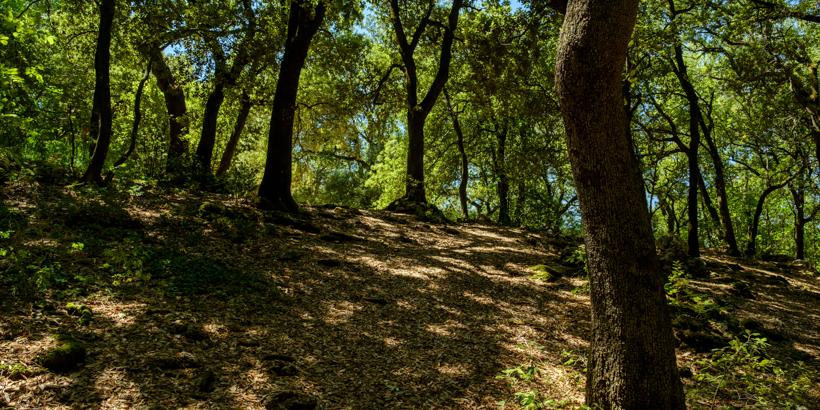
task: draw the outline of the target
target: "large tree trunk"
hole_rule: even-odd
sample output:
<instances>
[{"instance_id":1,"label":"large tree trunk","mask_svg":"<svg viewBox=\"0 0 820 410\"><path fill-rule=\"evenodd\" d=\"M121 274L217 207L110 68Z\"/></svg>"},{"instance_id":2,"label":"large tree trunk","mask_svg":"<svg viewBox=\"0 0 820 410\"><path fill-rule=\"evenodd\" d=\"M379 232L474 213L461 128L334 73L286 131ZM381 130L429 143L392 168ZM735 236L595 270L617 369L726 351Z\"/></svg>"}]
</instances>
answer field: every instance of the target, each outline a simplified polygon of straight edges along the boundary
<instances>
[{"instance_id":1,"label":"large tree trunk","mask_svg":"<svg viewBox=\"0 0 820 410\"><path fill-rule=\"evenodd\" d=\"M639 177L639 165L631 152L626 125L621 82L627 47L636 19L639 0L575 0L568 3L558 48L556 67L556 86L566 131L567 145L583 222L589 269L592 307L592 337L586 392L586 405L604 410L619 409L635 409L684 410L686 406L675 357L674 340L649 218L643 182Z\"/></svg>"},{"instance_id":2,"label":"large tree trunk","mask_svg":"<svg viewBox=\"0 0 820 410\"><path fill-rule=\"evenodd\" d=\"M214 147L216 141L217 125L219 113L221 106L224 101L225 93L224 94L225 83L218 79L221 77L220 73L216 73L214 87L206 101L201 136L196 153L198 165L198 172L210 173Z\"/></svg>"},{"instance_id":3,"label":"large tree trunk","mask_svg":"<svg viewBox=\"0 0 820 410\"><path fill-rule=\"evenodd\" d=\"M240 109L234 127L234 129L229 139L219 165L216 175L217 177L221 177L230 167L235 151L244 128L251 108L253 104L247 92L243 90Z\"/></svg>"},{"instance_id":4,"label":"large tree trunk","mask_svg":"<svg viewBox=\"0 0 820 410\"><path fill-rule=\"evenodd\" d=\"M98 113L100 127L91 161L85 173L80 181L102 183L102 171L110 145L111 139L113 117L110 96L110 53L111 35L115 10L115 0L100 0L100 20L95 61L95 84L94 99L95 113ZM91 130L94 131L95 120L92 113ZM92 138L96 136L92 132Z\"/></svg>"},{"instance_id":5,"label":"large tree trunk","mask_svg":"<svg viewBox=\"0 0 820 410\"><path fill-rule=\"evenodd\" d=\"M173 159L177 159L184 155L187 148L184 138L188 133L190 121L186 115L187 111L186 99L185 94L181 86L176 80L166 61L162 52L160 51L152 68L158 86L164 97L166 109L169 116L169 138L170 142L167 167L169 172L173 172L174 163Z\"/></svg>"},{"instance_id":6,"label":"large tree trunk","mask_svg":"<svg viewBox=\"0 0 820 410\"><path fill-rule=\"evenodd\" d=\"M288 33L272 108L265 172L259 188L260 206L287 212L298 212L298 206L291 194L292 172L292 137L297 95L301 72L308 54L310 44L324 18L326 5L320 1L312 14L296 1L292 1L288 25Z\"/></svg>"},{"instance_id":7,"label":"large tree trunk","mask_svg":"<svg viewBox=\"0 0 820 410\"><path fill-rule=\"evenodd\" d=\"M461 174L459 186L459 199L463 218L466 219L469 217L467 192L468 178L468 161L464 145L463 133L456 115L452 107L446 87L442 90L445 96L445 102L452 119L455 133L457 138L457 147L459 151L461 166Z\"/></svg>"},{"instance_id":8,"label":"large tree trunk","mask_svg":"<svg viewBox=\"0 0 820 410\"><path fill-rule=\"evenodd\" d=\"M498 186L497 186L499 198L499 223L506 226L510 225L511 222L509 214L509 179L506 170L506 145L508 133L506 122L501 132L497 134L498 144L496 162L496 166L498 174Z\"/></svg>"}]
</instances>

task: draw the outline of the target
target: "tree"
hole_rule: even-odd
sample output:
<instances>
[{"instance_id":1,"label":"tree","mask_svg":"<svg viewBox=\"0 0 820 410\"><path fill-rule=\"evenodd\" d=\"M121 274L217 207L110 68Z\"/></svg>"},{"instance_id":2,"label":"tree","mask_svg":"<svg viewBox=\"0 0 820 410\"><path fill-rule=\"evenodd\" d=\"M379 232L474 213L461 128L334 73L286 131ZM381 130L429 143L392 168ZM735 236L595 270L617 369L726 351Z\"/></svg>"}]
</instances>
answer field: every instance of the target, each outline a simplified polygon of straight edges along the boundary
<instances>
[{"instance_id":1,"label":"tree","mask_svg":"<svg viewBox=\"0 0 820 410\"><path fill-rule=\"evenodd\" d=\"M102 0L99 4L100 16L97 44L94 62L95 74L95 84L91 122L92 138L96 138L92 159L85 173L80 180L84 182L102 183L102 171L107 155L111 140L113 119L112 114L110 86L110 60L111 56L110 49L113 23L115 11L115 0ZM93 133L98 129L98 134Z\"/></svg>"},{"instance_id":2,"label":"tree","mask_svg":"<svg viewBox=\"0 0 820 410\"><path fill-rule=\"evenodd\" d=\"M588 260L592 306L592 339L586 391L586 405L603 409L686 409L685 400L677 369L670 315L667 309L639 166L631 147L626 126L621 74L625 63L627 48L637 16L639 0L579 0L567 2L552 1L553 8L566 13L559 42L556 70L556 86L566 131L566 139L582 217Z\"/></svg>"},{"instance_id":3,"label":"tree","mask_svg":"<svg viewBox=\"0 0 820 410\"><path fill-rule=\"evenodd\" d=\"M298 206L291 193L292 175L292 143L294 116L300 76L313 38L323 21L327 5L321 1L313 8L309 2L292 1L290 9L284 53L281 63L271 115L267 158L263 177L259 187L260 207L288 212L298 212Z\"/></svg>"},{"instance_id":4,"label":"tree","mask_svg":"<svg viewBox=\"0 0 820 410\"><path fill-rule=\"evenodd\" d=\"M446 24L429 19L436 3L431 1L425 13L409 41L405 32L398 0L390 0L390 16L403 65L401 68L405 75L406 103L406 127L409 143L407 161L407 173L405 199L412 201L427 202L424 184L424 127L427 118L448 79L450 63L452 57L451 50L463 0L454 0ZM416 61L414 54L425 30L432 24L444 30L442 37L438 71L425 96L419 101L418 91L419 83Z\"/></svg>"}]
</instances>

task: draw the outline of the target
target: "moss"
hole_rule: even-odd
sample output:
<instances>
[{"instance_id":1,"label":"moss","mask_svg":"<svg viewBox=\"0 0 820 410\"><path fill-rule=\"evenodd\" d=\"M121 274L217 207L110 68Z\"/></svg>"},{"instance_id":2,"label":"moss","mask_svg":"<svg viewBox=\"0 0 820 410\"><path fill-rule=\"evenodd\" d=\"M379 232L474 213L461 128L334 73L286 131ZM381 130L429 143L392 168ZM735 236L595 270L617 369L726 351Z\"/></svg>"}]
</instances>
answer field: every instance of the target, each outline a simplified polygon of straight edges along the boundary
<instances>
[{"instance_id":1,"label":"moss","mask_svg":"<svg viewBox=\"0 0 820 410\"><path fill-rule=\"evenodd\" d=\"M85 361L86 355L86 349L83 343L68 335L62 334L58 334L51 337L62 343L59 347L37 358L37 362L44 367L53 371L68 371L77 364Z\"/></svg>"},{"instance_id":2,"label":"moss","mask_svg":"<svg viewBox=\"0 0 820 410\"><path fill-rule=\"evenodd\" d=\"M12 363L14 364L0 365L0 373L2 376L11 380L19 380L25 377L31 377L34 373L24 365L20 363Z\"/></svg>"},{"instance_id":3,"label":"moss","mask_svg":"<svg viewBox=\"0 0 820 410\"><path fill-rule=\"evenodd\" d=\"M75 304L70 302L66 306L66 311L68 315L78 317L76 316L80 316L79 323L84 326L87 326L91 324L93 314L92 310L87 306Z\"/></svg>"},{"instance_id":4,"label":"moss","mask_svg":"<svg viewBox=\"0 0 820 410\"><path fill-rule=\"evenodd\" d=\"M557 280L561 276L560 272L553 268L549 266L545 265L538 265L528 268L536 273L529 276L533 279L538 279L544 282L551 282Z\"/></svg>"}]
</instances>

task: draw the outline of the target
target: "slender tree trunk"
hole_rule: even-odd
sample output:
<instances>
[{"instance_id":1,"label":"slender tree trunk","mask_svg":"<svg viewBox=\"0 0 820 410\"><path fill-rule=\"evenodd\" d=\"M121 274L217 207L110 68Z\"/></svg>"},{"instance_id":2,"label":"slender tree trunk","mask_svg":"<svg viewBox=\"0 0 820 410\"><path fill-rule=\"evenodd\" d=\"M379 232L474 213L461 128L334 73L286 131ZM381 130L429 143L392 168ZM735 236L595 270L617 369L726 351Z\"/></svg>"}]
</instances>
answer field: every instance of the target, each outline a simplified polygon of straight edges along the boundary
<instances>
[{"instance_id":1,"label":"slender tree trunk","mask_svg":"<svg viewBox=\"0 0 820 410\"><path fill-rule=\"evenodd\" d=\"M709 149L709 154L712 160L715 170L715 186L721 224L723 229L724 239L729 248L727 252L732 256L740 256L741 254L738 247L730 212L728 196L726 189L724 167L722 159L709 129L702 122L703 135ZM708 194L703 194L708 198Z\"/></svg>"},{"instance_id":2,"label":"slender tree trunk","mask_svg":"<svg viewBox=\"0 0 820 410\"><path fill-rule=\"evenodd\" d=\"M445 98L445 102L452 119L457 139L457 145L461 160L461 176L459 186L459 196L463 219L469 218L467 193L468 177L468 159L465 151L463 133L456 115L452 107L446 87L443 91Z\"/></svg>"},{"instance_id":3,"label":"slender tree trunk","mask_svg":"<svg viewBox=\"0 0 820 410\"><path fill-rule=\"evenodd\" d=\"M173 159L182 157L187 149L184 136L188 134L190 123L187 113L186 97L181 85L177 82L164 57L163 53L160 51L152 67L153 73L156 79L157 84L164 97L166 109L169 116L169 139L170 141L167 166L167 171L173 172Z\"/></svg>"},{"instance_id":4,"label":"slender tree trunk","mask_svg":"<svg viewBox=\"0 0 820 410\"><path fill-rule=\"evenodd\" d=\"M720 217L716 208L715 208L707 189L705 182L702 176L702 172L698 171L698 186L700 194L703 199L704 205L707 210L709 214L711 219L716 223L720 224Z\"/></svg>"},{"instance_id":5,"label":"slender tree trunk","mask_svg":"<svg viewBox=\"0 0 820 410\"><path fill-rule=\"evenodd\" d=\"M506 172L506 145L508 133L507 123L505 123L503 130L497 134L498 143L497 158L498 181L499 209L499 223L505 226L510 225L509 208L509 183L508 176Z\"/></svg>"},{"instance_id":6,"label":"slender tree trunk","mask_svg":"<svg viewBox=\"0 0 820 410\"><path fill-rule=\"evenodd\" d=\"M241 135L244 129L251 108L253 104L247 92L243 90L241 100L241 104L238 116L235 123L233 132L230 137L220 162L216 175L217 177L221 177L229 169L237 146Z\"/></svg>"},{"instance_id":7,"label":"slender tree trunk","mask_svg":"<svg viewBox=\"0 0 820 410\"><path fill-rule=\"evenodd\" d=\"M114 164L114 168L118 167L124 163L128 159L135 149L141 118L141 100L145 84L150 76L151 72L151 69L154 58L152 54L149 59L145 73L143 77L140 81L136 92L134 106L134 116L130 138L129 147Z\"/></svg>"},{"instance_id":8,"label":"slender tree trunk","mask_svg":"<svg viewBox=\"0 0 820 410\"><path fill-rule=\"evenodd\" d=\"M298 88L301 72L308 54L310 44L324 18L326 6L324 2L319 2L314 11L313 15L297 1L292 1L288 25L288 34L273 103L265 172L259 188L260 206L287 212L298 212L298 206L291 194L292 172L292 138Z\"/></svg>"},{"instance_id":9,"label":"slender tree trunk","mask_svg":"<svg viewBox=\"0 0 820 410\"><path fill-rule=\"evenodd\" d=\"M566 131L567 145L583 222L589 269L592 307L592 339L586 390L586 405L603 410L634 409L682 410L686 407L675 356L673 334L661 278L647 206L643 182L639 177L639 165L630 151L621 84L627 48L636 19L639 0L578 0L568 2L557 53L556 86Z\"/></svg>"},{"instance_id":10,"label":"slender tree trunk","mask_svg":"<svg viewBox=\"0 0 820 410\"><path fill-rule=\"evenodd\" d=\"M94 105L98 108L93 111L99 114L99 122L100 126L99 133L89 167L81 178L82 182L91 182L102 183L102 171L111 141L112 127L113 120L110 93L110 48L115 10L115 0L100 0L100 20L95 61L95 78ZM92 114L91 128L93 138L94 118Z\"/></svg>"},{"instance_id":11,"label":"slender tree trunk","mask_svg":"<svg viewBox=\"0 0 820 410\"><path fill-rule=\"evenodd\" d=\"M766 198L772 193L785 186L800 173L804 172L802 169L791 176L781 183L767 187L761 195L757 203L752 223L750 224L749 231L749 235L747 244L746 255L755 255L757 251L756 248L756 240L758 232L760 217L762 213Z\"/></svg>"},{"instance_id":12,"label":"slender tree trunk","mask_svg":"<svg viewBox=\"0 0 820 410\"><path fill-rule=\"evenodd\" d=\"M804 239L805 225L810 218L805 218L805 196L803 188L799 187L800 188L791 188L790 190L794 202L796 214L795 219L795 235L796 259L800 260L804 259L804 252L805 244Z\"/></svg>"},{"instance_id":13,"label":"slender tree trunk","mask_svg":"<svg viewBox=\"0 0 820 410\"><path fill-rule=\"evenodd\" d=\"M220 108L224 100L225 95L224 91L225 85L224 81L219 79L222 76L218 72L215 76L215 84L206 102L201 136L196 153L200 172L210 173L214 147L216 141L217 125Z\"/></svg>"}]
</instances>

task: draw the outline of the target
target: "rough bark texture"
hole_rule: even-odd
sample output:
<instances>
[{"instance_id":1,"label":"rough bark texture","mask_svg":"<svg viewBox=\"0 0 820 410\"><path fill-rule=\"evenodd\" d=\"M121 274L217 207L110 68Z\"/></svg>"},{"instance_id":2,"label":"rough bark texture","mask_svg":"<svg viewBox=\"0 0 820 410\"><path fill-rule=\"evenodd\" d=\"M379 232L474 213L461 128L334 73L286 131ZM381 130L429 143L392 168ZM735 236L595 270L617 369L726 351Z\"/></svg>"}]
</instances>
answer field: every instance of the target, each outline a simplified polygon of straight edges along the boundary
<instances>
[{"instance_id":1,"label":"rough bark texture","mask_svg":"<svg viewBox=\"0 0 820 410\"><path fill-rule=\"evenodd\" d=\"M102 171L109 148L111 139L113 117L110 96L110 54L111 34L115 10L115 0L101 0L100 5L100 22L94 66L95 70L94 113L99 115L99 132L90 164L84 175L80 181L102 183ZM91 127L93 133L95 122L94 114L92 114ZM96 137L92 132L91 137Z\"/></svg>"},{"instance_id":2,"label":"rough bark texture","mask_svg":"<svg viewBox=\"0 0 820 410\"><path fill-rule=\"evenodd\" d=\"M579 0L569 2L558 48L556 68L556 85L566 130L568 148L583 222L590 278L592 309L592 335L587 387L587 404L598 409L685 409L685 401L676 363L670 316L667 309L642 181L639 177L639 167L630 149L624 111L621 78L627 47L637 15L638 0Z\"/></svg>"},{"instance_id":3,"label":"rough bark texture","mask_svg":"<svg viewBox=\"0 0 820 410\"><path fill-rule=\"evenodd\" d=\"M413 34L412 38L408 40L403 27L400 16L400 9L398 0L390 0L391 12L390 17L399 46L399 50L404 66L407 113L407 130L409 142L408 149L406 189L405 198L410 201L427 202L424 184L424 125L427 118L448 79L450 62L452 58L451 49L463 0L454 0L446 23L444 27L438 71L424 98L419 103L418 94L418 76L416 64L413 54L425 30L431 22L429 17L436 3L431 2L426 14Z\"/></svg>"},{"instance_id":4,"label":"rough bark texture","mask_svg":"<svg viewBox=\"0 0 820 410\"><path fill-rule=\"evenodd\" d=\"M166 109L169 116L169 159L179 158L185 154L187 147L184 138L188 133L190 124L190 119L186 116L187 108L185 94L180 84L176 81L170 68L165 60L163 53L159 52L152 67L152 70L158 86L164 97ZM168 168L172 167L172 160L168 160Z\"/></svg>"},{"instance_id":5,"label":"rough bark texture","mask_svg":"<svg viewBox=\"0 0 820 410\"><path fill-rule=\"evenodd\" d=\"M203 118L203 123L201 137L197 147L196 155L198 159L198 165L203 172L210 172L214 146L215 146L218 118L219 112L225 96L225 84L224 80L218 80L216 75L214 87L209 96L206 102Z\"/></svg>"},{"instance_id":6,"label":"rough bark texture","mask_svg":"<svg viewBox=\"0 0 820 410\"><path fill-rule=\"evenodd\" d=\"M452 119L454 130L456 134L456 141L460 156L460 163L461 175L459 185L459 196L462 213L462 217L466 219L469 217L468 206L467 189L469 173L468 172L468 161L465 149L463 133L456 115L452 107L448 93L446 88L443 89L446 105Z\"/></svg>"},{"instance_id":7,"label":"rough bark texture","mask_svg":"<svg viewBox=\"0 0 820 410\"><path fill-rule=\"evenodd\" d=\"M308 54L310 44L324 18L326 3L320 2L312 12L304 8L299 2L293 1L291 5L285 49L282 61L273 103L265 172L259 188L260 206L287 212L298 212L298 206L291 194L292 172L292 136L298 88L301 72Z\"/></svg>"},{"instance_id":8,"label":"rough bark texture","mask_svg":"<svg viewBox=\"0 0 820 410\"><path fill-rule=\"evenodd\" d=\"M795 207L795 231L796 259L802 260L804 257L805 242L804 238L805 232L805 224L811 221L812 218L805 218L805 194L803 189L800 187L790 189Z\"/></svg>"},{"instance_id":9,"label":"rough bark texture","mask_svg":"<svg viewBox=\"0 0 820 410\"><path fill-rule=\"evenodd\" d=\"M227 144L216 173L216 177L221 177L229 169L240 138L245 126L251 108L253 104L247 92L243 90L240 109L234 127L234 129Z\"/></svg>"}]
</instances>

